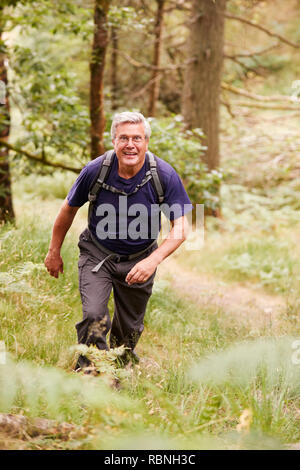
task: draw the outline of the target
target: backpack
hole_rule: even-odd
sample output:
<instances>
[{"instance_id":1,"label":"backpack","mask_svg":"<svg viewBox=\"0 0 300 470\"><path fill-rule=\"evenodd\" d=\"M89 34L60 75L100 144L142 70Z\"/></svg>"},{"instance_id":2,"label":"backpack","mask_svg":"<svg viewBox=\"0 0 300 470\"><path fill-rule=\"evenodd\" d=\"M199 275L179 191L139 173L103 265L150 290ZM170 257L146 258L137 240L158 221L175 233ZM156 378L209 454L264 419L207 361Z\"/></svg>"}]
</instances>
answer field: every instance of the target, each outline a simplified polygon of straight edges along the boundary
<instances>
[{"instance_id":1,"label":"backpack","mask_svg":"<svg viewBox=\"0 0 300 470\"><path fill-rule=\"evenodd\" d=\"M142 181L131 193L127 193L105 183L109 175L112 165L114 154L114 150L110 150L105 153L97 175L97 176L90 187L88 197L89 202L88 221L90 225L90 221L93 205L97 199L98 195L102 188L121 195L128 196L134 194L149 181L150 179L157 194L159 205L164 201L164 191L159 174L156 157L149 151L146 152L146 160L149 168L146 172L145 176Z\"/></svg>"}]
</instances>

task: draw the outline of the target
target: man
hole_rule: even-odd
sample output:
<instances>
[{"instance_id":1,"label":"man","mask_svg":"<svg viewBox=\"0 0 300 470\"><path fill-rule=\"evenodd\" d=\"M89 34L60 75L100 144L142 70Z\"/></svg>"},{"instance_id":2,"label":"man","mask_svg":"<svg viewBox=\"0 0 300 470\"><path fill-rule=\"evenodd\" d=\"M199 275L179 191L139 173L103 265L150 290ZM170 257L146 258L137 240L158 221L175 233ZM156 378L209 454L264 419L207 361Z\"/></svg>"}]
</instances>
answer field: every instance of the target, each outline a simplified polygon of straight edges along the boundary
<instances>
[{"instance_id":1,"label":"man","mask_svg":"<svg viewBox=\"0 0 300 470\"><path fill-rule=\"evenodd\" d=\"M108 349L106 337L110 330L110 347L126 346L128 352L124 358L124 364L130 359L134 362L139 361L134 349L143 330L143 322L147 303L152 292L152 287L157 266L180 246L187 236L188 225L185 215L192 207L181 181L174 169L167 163L148 152L148 145L151 132L150 126L141 113L125 112L115 115L111 129L114 152L110 152L110 161L105 154L88 163L83 169L70 191L55 221L48 253L44 261L50 275L57 278L63 271L63 261L60 255L61 246L78 209L90 199L91 203L89 214L88 228L81 234L78 245L80 249L79 268L79 286L83 310L83 320L76 325L79 344L96 345L100 350ZM158 248L156 241L160 227L160 210L162 206L171 224L171 231ZM109 297L113 288L115 309L112 323L109 316L108 305ZM95 191L95 181L102 178L98 170L106 165L106 178ZM77 367L82 368L90 364L85 358L80 357ZM158 196L157 185L164 192ZM157 169L156 174L153 168L153 159ZM139 212L141 217L134 217Z\"/></svg>"}]
</instances>

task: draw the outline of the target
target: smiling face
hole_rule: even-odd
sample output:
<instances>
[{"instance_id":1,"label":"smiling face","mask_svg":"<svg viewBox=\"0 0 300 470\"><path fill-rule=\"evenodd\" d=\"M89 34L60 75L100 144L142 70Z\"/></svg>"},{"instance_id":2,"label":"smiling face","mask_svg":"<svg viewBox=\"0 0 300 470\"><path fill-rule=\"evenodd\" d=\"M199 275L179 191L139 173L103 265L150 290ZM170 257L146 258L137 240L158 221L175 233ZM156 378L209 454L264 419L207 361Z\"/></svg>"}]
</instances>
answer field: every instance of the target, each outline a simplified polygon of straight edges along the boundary
<instances>
[{"instance_id":1,"label":"smiling face","mask_svg":"<svg viewBox=\"0 0 300 470\"><path fill-rule=\"evenodd\" d=\"M114 149L118 159L120 176L134 176L142 167L144 163L145 154L148 149L149 140L145 138L145 131L143 123L134 124L132 123L123 123L117 126L115 139L113 141Z\"/></svg>"}]
</instances>

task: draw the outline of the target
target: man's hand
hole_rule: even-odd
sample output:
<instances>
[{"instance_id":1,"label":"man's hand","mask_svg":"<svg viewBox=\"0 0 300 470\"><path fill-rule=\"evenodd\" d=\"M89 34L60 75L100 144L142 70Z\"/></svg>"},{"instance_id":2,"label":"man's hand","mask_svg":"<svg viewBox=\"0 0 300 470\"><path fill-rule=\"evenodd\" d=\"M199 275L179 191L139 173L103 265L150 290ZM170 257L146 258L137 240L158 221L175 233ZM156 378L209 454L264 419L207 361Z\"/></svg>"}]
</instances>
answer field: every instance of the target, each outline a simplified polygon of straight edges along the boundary
<instances>
[{"instance_id":1,"label":"man's hand","mask_svg":"<svg viewBox=\"0 0 300 470\"><path fill-rule=\"evenodd\" d=\"M66 198L58 214L54 223L49 249L48 253L44 261L44 263L50 275L58 279L59 273L63 273L63 261L60 255L60 250L66 234L70 227L77 212L80 207L70 207Z\"/></svg>"},{"instance_id":2,"label":"man's hand","mask_svg":"<svg viewBox=\"0 0 300 470\"><path fill-rule=\"evenodd\" d=\"M127 275L125 281L130 285L137 283L141 283L146 282L149 278L155 271L159 263L160 262L153 257L151 255L136 264L130 271Z\"/></svg>"},{"instance_id":3,"label":"man's hand","mask_svg":"<svg viewBox=\"0 0 300 470\"><path fill-rule=\"evenodd\" d=\"M189 226L186 216L180 217L171 222L172 228L168 236L157 249L152 252L149 256L136 264L127 275L125 281L130 285L137 283L142 283L148 280L150 276L154 273L158 265L168 256L172 253L183 243L187 236L189 228Z\"/></svg>"},{"instance_id":4,"label":"man's hand","mask_svg":"<svg viewBox=\"0 0 300 470\"><path fill-rule=\"evenodd\" d=\"M60 273L58 272L63 273L63 261L61 257L59 252L55 251L50 251L50 249L44 261L44 263L50 275L56 278L58 278L59 274Z\"/></svg>"}]
</instances>

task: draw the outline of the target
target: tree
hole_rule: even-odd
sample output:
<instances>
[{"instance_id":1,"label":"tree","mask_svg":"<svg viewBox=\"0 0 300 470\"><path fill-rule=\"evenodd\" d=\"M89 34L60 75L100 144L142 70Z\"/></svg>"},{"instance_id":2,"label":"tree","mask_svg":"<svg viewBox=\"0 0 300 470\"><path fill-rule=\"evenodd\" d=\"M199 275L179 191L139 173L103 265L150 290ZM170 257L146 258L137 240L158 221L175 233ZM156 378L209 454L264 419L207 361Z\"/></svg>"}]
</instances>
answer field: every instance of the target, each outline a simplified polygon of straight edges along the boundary
<instances>
[{"instance_id":1,"label":"tree","mask_svg":"<svg viewBox=\"0 0 300 470\"><path fill-rule=\"evenodd\" d=\"M92 55L90 65L90 71L91 75L90 80L90 108L91 130L91 155L92 159L95 158L104 152L103 134L105 127L104 102L103 93L103 82L104 76L105 58L108 41L108 34L107 15L110 1L106 0L95 0L94 19L94 36L92 50Z\"/></svg>"},{"instance_id":2,"label":"tree","mask_svg":"<svg viewBox=\"0 0 300 470\"><path fill-rule=\"evenodd\" d=\"M148 116L155 116L156 112L156 106L159 95L159 91L160 85L161 74L158 69L160 65L160 61L162 41L163 18L164 12L164 8L165 0L156 0L157 5L157 9L155 27L155 38L154 49L153 66L153 70L151 80L150 94L149 101Z\"/></svg>"},{"instance_id":3,"label":"tree","mask_svg":"<svg viewBox=\"0 0 300 470\"><path fill-rule=\"evenodd\" d=\"M226 6L226 0L193 0L190 24L190 35L188 43L188 56L194 59L187 64L185 74L182 107L182 112L188 129L201 128L206 136L204 143L207 148L202 157L210 170L219 165L219 116L221 77L223 59L224 31L224 17Z\"/></svg>"},{"instance_id":4,"label":"tree","mask_svg":"<svg viewBox=\"0 0 300 470\"><path fill-rule=\"evenodd\" d=\"M111 29L111 41L112 45L111 62L111 75L110 79L111 83L111 108L112 110L116 110L118 106L117 105L117 95L118 87L117 80L117 76L118 48L118 38L117 31L116 27L113 26Z\"/></svg>"},{"instance_id":5,"label":"tree","mask_svg":"<svg viewBox=\"0 0 300 470\"><path fill-rule=\"evenodd\" d=\"M3 14L3 6L0 6L0 82L1 86L0 119L0 138L7 142L10 132L10 115L9 100L7 90L8 81L7 78L6 49L2 38L4 25ZM11 181L9 159L9 149L0 145L0 222L13 221L15 217L13 207L11 185Z\"/></svg>"},{"instance_id":6,"label":"tree","mask_svg":"<svg viewBox=\"0 0 300 470\"><path fill-rule=\"evenodd\" d=\"M112 26L111 31L111 41L112 45L111 60L111 74L110 78L111 84L111 109L115 111L118 107L117 99L118 89L117 74L118 64L117 66L118 58L118 41L117 28L114 26Z\"/></svg>"}]
</instances>

